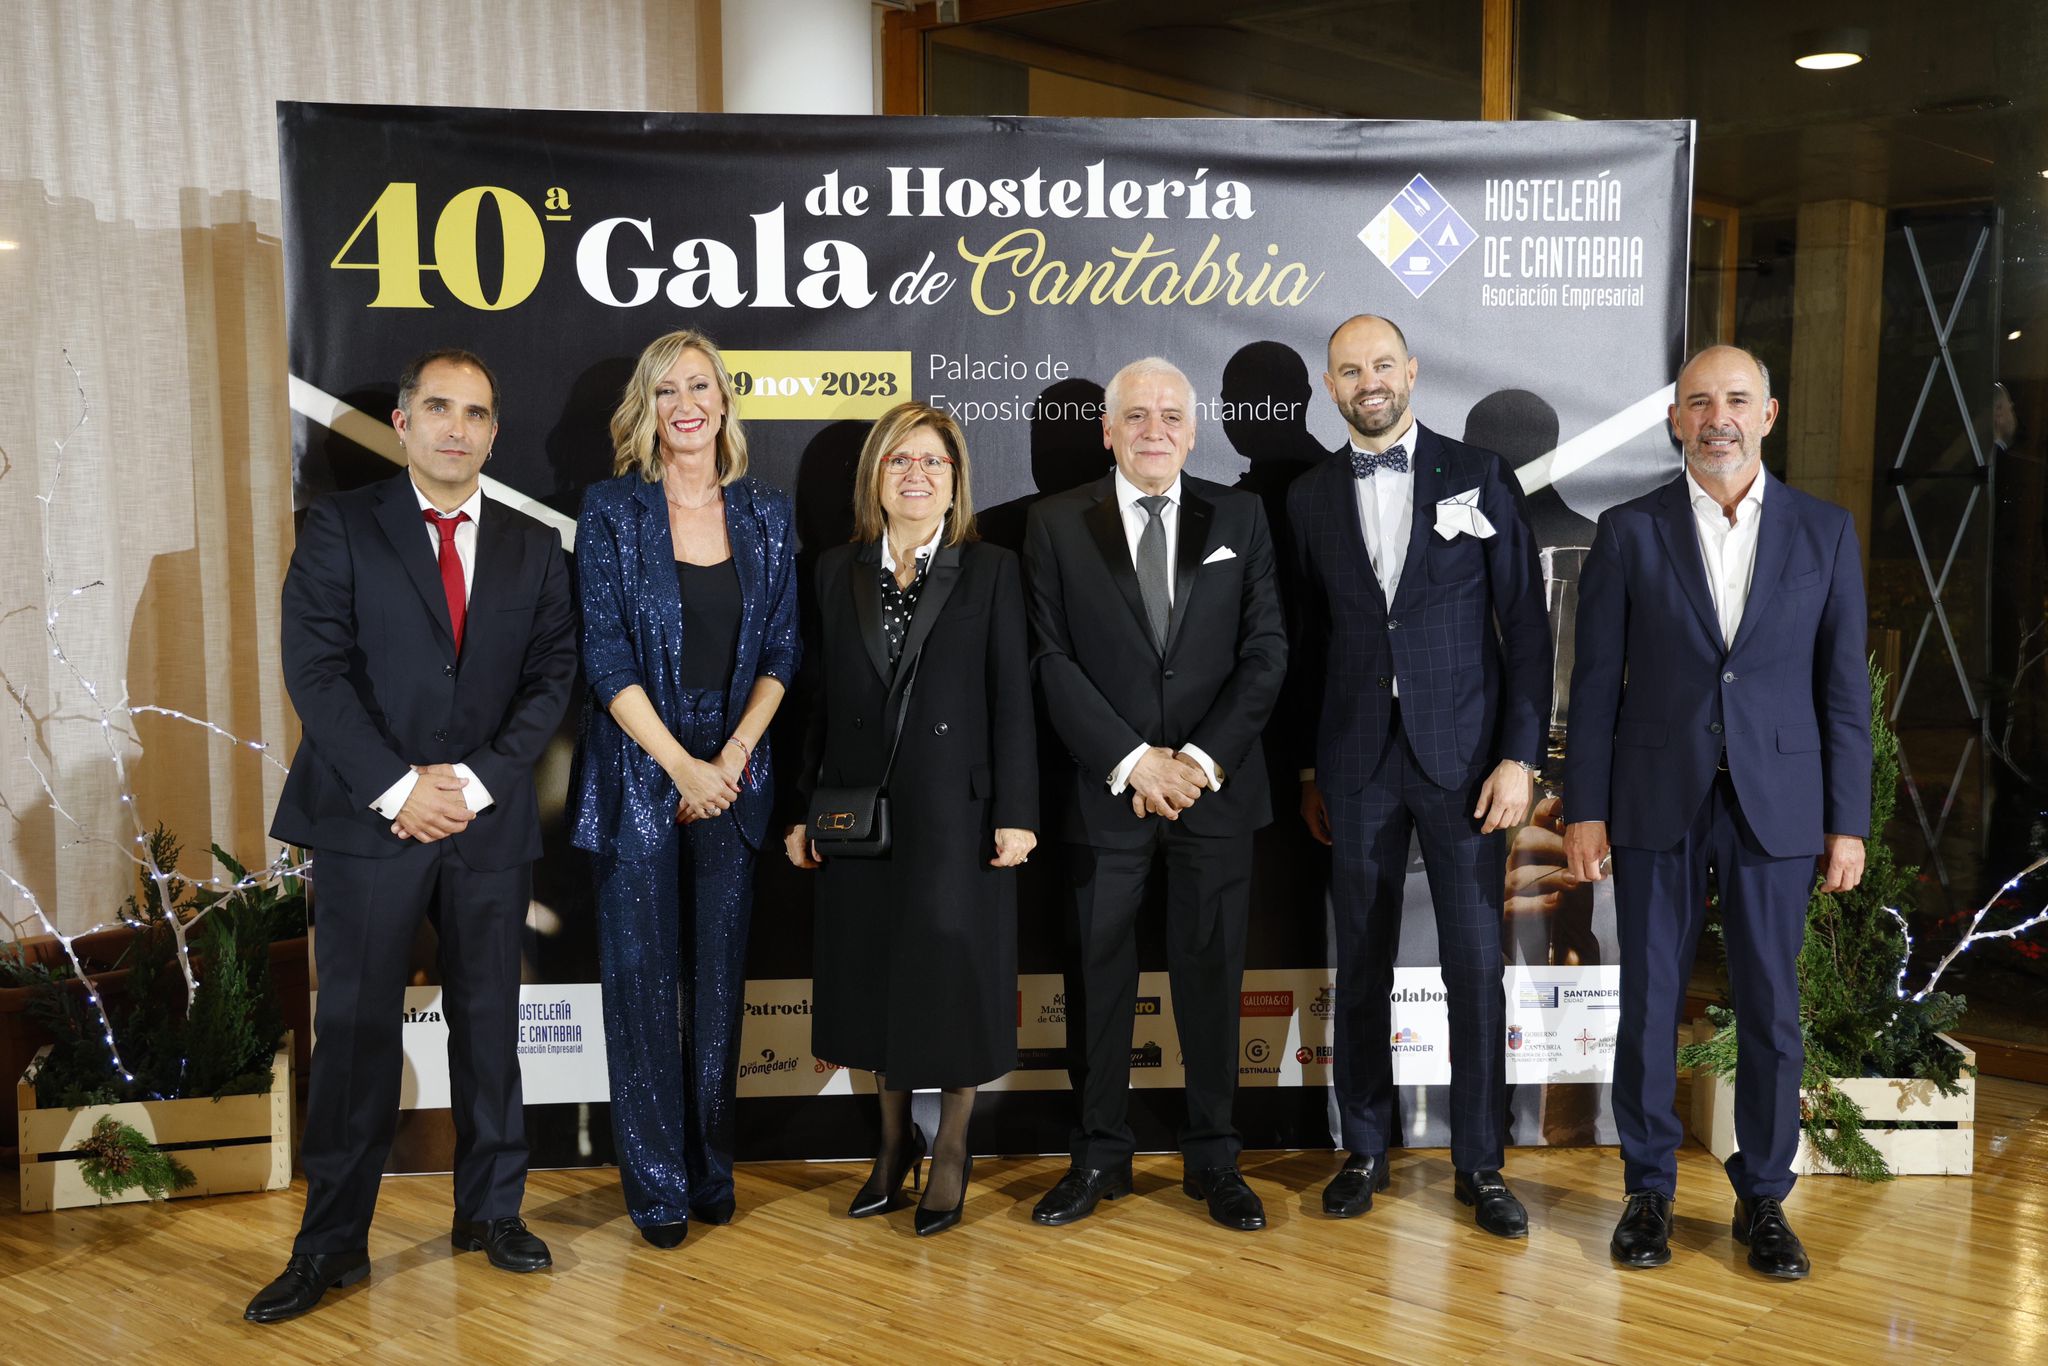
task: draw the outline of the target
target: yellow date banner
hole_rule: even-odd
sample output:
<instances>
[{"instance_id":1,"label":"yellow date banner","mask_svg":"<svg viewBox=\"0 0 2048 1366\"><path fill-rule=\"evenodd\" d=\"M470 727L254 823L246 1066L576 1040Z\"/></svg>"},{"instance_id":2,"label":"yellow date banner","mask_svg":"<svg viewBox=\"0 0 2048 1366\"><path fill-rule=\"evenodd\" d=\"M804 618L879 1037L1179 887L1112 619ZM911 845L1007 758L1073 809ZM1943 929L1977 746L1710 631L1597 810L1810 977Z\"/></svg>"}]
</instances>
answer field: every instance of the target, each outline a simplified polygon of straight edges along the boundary
<instances>
[{"instance_id":1,"label":"yellow date banner","mask_svg":"<svg viewBox=\"0 0 2048 1366\"><path fill-rule=\"evenodd\" d=\"M723 354L737 394L739 415L745 421L875 419L896 405L912 397L910 351L790 350L727 350Z\"/></svg>"}]
</instances>

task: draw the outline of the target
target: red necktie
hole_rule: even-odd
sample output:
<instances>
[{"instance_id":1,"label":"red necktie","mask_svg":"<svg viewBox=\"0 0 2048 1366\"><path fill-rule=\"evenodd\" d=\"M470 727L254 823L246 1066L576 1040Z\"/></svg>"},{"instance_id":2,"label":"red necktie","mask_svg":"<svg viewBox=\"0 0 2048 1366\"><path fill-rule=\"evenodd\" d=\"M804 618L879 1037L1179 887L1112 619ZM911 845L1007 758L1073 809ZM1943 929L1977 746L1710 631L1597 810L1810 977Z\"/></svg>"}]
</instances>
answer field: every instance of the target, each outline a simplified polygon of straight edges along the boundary
<instances>
[{"instance_id":1,"label":"red necktie","mask_svg":"<svg viewBox=\"0 0 2048 1366\"><path fill-rule=\"evenodd\" d=\"M466 595L462 565L454 540L458 526L469 520L468 515L460 512L445 518L432 509L423 509L423 516L439 535L438 566L446 598L455 647L459 654L463 638L466 610Z\"/></svg>"}]
</instances>

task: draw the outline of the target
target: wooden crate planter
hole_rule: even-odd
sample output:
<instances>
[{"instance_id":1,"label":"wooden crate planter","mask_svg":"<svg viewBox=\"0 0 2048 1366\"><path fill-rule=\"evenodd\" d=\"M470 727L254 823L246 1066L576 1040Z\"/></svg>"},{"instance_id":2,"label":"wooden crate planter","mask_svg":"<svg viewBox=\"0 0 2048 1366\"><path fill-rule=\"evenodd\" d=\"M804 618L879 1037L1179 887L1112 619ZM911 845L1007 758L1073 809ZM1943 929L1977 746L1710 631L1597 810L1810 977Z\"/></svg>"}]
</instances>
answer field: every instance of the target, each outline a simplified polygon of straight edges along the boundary
<instances>
[{"instance_id":1,"label":"wooden crate planter","mask_svg":"<svg viewBox=\"0 0 2048 1366\"><path fill-rule=\"evenodd\" d=\"M230 1096L217 1101L207 1097L58 1109L38 1108L33 1080L50 1048L39 1050L17 1087L21 1211L28 1212L145 1200L140 1188L105 1202L82 1181L73 1150L106 1115L135 1128L161 1148L168 1148L197 1178L179 1197L283 1189L291 1181L293 1090L293 1036L288 1032L274 1057L271 1088L266 1093Z\"/></svg>"},{"instance_id":2,"label":"wooden crate planter","mask_svg":"<svg viewBox=\"0 0 2048 1366\"><path fill-rule=\"evenodd\" d=\"M309 938L304 934L270 944L272 989L287 1027L299 1042L294 1064L302 1076L310 1057ZM27 1012L36 987L0 987L0 1077L18 1074L52 1038ZM110 968L127 948L134 931L123 927L79 936L73 943L87 970L87 977L111 1008L123 1001L130 968ZM0 1158L15 1155L4 1141L18 1132L17 1098L0 1087ZM32 936L19 941L31 962L56 963L64 957L53 936ZM194 954L195 970L203 969L204 955ZM69 989L79 989L73 978Z\"/></svg>"},{"instance_id":3,"label":"wooden crate planter","mask_svg":"<svg viewBox=\"0 0 2048 1366\"><path fill-rule=\"evenodd\" d=\"M1924 1079L1851 1078L1835 1080L1836 1087L1861 1107L1867 1119L1862 1132L1896 1175L1971 1175L1973 1167L1976 1076L1966 1070L1958 1077L1959 1094L1945 1095ZM1734 1132L1734 1087L1730 1080L1693 1069L1692 1132L1723 1163L1737 1149ZM1814 1152L1811 1140L1803 1135L1794 1170L1799 1175L1838 1174ZM1975 1064L1974 1052L1946 1035L1939 1036L1959 1053L1966 1068ZM1905 1130L1894 1126L1908 1122L1944 1124L1953 1127ZM1696 1026L1700 1040L1712 1036L1712 1026L1701 1020Z\"/></svg>"}]
</instances>

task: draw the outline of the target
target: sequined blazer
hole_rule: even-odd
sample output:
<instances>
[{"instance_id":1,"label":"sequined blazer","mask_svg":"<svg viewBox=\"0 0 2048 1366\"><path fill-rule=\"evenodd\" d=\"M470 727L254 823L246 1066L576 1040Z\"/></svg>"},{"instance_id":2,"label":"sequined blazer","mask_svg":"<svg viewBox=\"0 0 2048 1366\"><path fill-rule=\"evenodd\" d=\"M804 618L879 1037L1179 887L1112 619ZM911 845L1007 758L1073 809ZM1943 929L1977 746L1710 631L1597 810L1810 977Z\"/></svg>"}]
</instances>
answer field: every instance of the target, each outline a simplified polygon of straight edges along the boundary
<instances>
[{"instance_id":1,"label":"sequined blazer","mask_svg":"<svg viewBox=\"0 0 2048 1366\"><path fill-rule=\"evenodd\" d=\"M610 716L608 705L628 685L643 687L665 725L676 732L681 705L678 681L683 650L682 608L662 486L628 472L587 488L579 517L576 554L582 620L580 649L589 695L571 786L574 846L628 860L673 853L679 792L664 770ZM725 702L727 725L737 721L758 676L791 683L801 656L791 495L748 476L725 488L726 528L741 590L743 617ZM730 811L750 845L759 848L773 807L771 739L764 733L751 758L746 783Z\"/></svg>"}]
</instances>

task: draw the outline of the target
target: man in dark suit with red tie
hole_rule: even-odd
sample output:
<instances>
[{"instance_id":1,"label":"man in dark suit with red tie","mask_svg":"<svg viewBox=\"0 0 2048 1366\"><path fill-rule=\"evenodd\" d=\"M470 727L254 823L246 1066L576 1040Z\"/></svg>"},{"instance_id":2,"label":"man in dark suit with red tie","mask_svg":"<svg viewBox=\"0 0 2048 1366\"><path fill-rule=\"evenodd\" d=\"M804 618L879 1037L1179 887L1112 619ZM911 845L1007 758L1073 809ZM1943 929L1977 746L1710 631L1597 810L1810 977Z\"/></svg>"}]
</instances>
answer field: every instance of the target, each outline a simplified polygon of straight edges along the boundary
<instances>
[{"instance_id":1,"label":"man in dark suit with red tie","mask_svg":"<svg viewBox=\"0 0 2048 1366\"><path fill-rule=\"evenodd\" d=\"M1860 882L1869 823L1872 757L1861 549L1850 513L1786 485L1762 467L1761 444L1779 412L1766 369L1745 349L1715 345L1682 368L1668 417L1686 463L1679 479L1603 514L1581 575L1564 781L1565 851L1572 875L1588 882L1615 875L1622 996L1612 1096L1625 1169L1626 1203L1609 1248L1620 1264L1643 1269L1667 1263L1681 1126L1674 1111L1677 1030L1713 877L1740 1034L1734 1152L1725 1166L1737 1197L1732 1230L1754 1270L1787 1280L1807 1276L1811 1264L1783 1211L1799 1146L1803 1057L1797 967L1818 859L1824 892L1846 891Z\"/></svg>"},{"instance_id":2,"label":"man in dark suit with red tie","mask_svg":"<svg viewBox=\"0 0 2048 1366\"><path fill-rule=\"evenodd\" d=\"M1502 922L1506 830L1527 817L1546 733L1553 665L1538 558L1515 477L1500 456L1444 437L1411 418L1408 401L1420 368L1397 325L1367 314L1346 321L1330 337L1325 385L1349 428L1349 443L1290 486L1288 508L1296 546L1296 724L1303 771L1302 810L1313 834L1332 846L1331 900L1336 923L1337 973L1333 1079L1347 1161L1323 1193L1323 1210L1336 1218L1363 1214L1389 1182L1387 1147L1394 1131L1390 1001L1411 836L1419 837L1435 916L1448 1013L1454 1193L1485 1231L1509 1239L1527 1235L1526 1213L1502 1177L1506 1100Z\"/></svg>"},{"instance_id":3,"label":"man in dark suit with red tie","mask_svg":"<svg viewBox=\"0 0 2048 1366\"><path fill-rule=\"evenodd\" d=\"M1195 397L1185 374L1165 360L1149 357L1122 368L1106 387L1103 440L1117 460L1110 477L1035 504L1028 517L1026 563L1035 673L1053 727L1072 762L1044 784L1060 797L1074 964L1067 976L1066 1010L1071 1079L1080 1103L1069 1171L1033 1209L1036 1222L1059 1227L1090 1215L1100 1201L1130 1194L1134 1133L1126 1121L1137 975L1136 919L1157 864L1164 864L1169 979L1185 1065L1184 1188L1223 1226L1247 1232L1265 1227L1263 1205L1236 1168L1241 1139L1233 1124L1253 831L1273 818L1259 737L1282 688L1287 649L1271 539L1258 498L1182 473L1197 432Z\"/></svg>"},{"instance_id":4,"label":"man in dark suit with red tie","mask_svg":"<svg viewBox=\"0 0 2048 1366\"><path fill-rule=\"evenodd\" d=\"M287 1270L252 1300L245 1317L267 1324L306 1312L330 1289L368 1275L367 1235L399 1106L403 996L413 932L431 907L439 934L456 1149L454 1247L485 1250L492 1265L516 1272L548 1267L550 1253L519 1217L527 1159L516 1037L520 942L540 835L532 769L561 720L576 669L574 607L558 533L481 494L478 477L498 433L498 385L483 361L468 352L442 349L419 358L402 376L393 422L408 463L405 475L319 501L307 511L283 586L281 627L285 681L304 733L273 819L271 836L312 850L318 997L302 1160L307 1182L306 1210Z\"/></svg>"}]
</instances>

